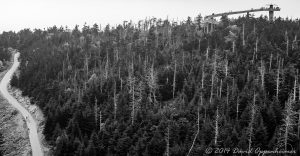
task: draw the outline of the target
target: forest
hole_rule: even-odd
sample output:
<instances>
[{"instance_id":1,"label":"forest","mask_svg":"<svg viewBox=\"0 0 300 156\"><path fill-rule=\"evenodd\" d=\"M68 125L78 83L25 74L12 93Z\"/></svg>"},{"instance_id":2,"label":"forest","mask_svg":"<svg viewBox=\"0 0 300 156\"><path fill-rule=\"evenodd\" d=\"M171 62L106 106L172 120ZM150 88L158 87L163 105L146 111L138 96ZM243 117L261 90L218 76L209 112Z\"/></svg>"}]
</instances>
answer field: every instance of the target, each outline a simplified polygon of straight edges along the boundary
<instances>
[{"instance_id":1,"label":"forest","mask_svg":"<svg viewBox=\"0 0 300 156\"><path fill-rule=\"evenodd\" d=\"M32 104L37 104L46 117L44 133L47 141L53 148L53 155L62 156L104 155L137 156L180 156L205 155L205 148L238 148L244 151L259 148L263 150L293 150L300 154L300 79L299 75L300 61L300 20L277 18L271 23L266 17L253 18L248 16L231 19L222 16L221 22L213 32L207 33L203 30L201 14L193 20L189 18L180 22L151 18L134 23L126 21L116 26L84 25L82 29L54 26L44 30L38 29L33 30L25 29L18 32L3 32L0 36L0 59L10 57L3 50L12 46L20 51L20 74L12 77L11 85L22 90L23 95L31 98ZM227 155L233 155L231 150Z\"/></svg>"}]
</instances>

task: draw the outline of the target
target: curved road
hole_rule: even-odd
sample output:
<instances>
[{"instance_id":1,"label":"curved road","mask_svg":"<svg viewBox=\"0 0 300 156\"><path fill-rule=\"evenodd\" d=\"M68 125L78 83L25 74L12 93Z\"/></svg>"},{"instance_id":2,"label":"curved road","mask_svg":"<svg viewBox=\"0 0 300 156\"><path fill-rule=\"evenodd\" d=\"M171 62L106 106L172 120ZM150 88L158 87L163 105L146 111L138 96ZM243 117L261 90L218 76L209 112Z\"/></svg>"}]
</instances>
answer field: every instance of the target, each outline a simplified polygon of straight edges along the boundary
<instances>
[{"instance_id":1,"label":"curved road","mask_svg":"<svg viewBox=\"0 0 300 156\"><path fill-rule=\"evenodd\" d=\"M8 102L21 112L21 113L26 120L27 126L29 129L29 134L30 142L32 150L32 155L35 156L41 156L45 155L43 154L39 139L37 131L37 125L35 121L31 115L14 97L10 95L7 89L7 87L14 72L15 72L18 67L20 63L18 60L20 54L18 51L14 56L14 61L13 65L5 75L1 81L0 84L0 91L4 97L8 100Z\"/></svg>"}]
</instances>

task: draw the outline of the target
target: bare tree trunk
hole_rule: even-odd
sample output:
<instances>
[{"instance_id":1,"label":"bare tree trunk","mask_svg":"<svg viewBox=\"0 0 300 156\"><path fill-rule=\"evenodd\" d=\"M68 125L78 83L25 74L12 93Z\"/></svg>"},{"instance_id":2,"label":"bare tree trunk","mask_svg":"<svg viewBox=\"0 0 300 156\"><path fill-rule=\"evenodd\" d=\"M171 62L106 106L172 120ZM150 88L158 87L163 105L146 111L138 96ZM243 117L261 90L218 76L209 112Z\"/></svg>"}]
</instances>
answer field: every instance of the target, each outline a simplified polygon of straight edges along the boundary
<instances>
[{"instance_id":1,"label":"bare tree trunk","mask_svg":"<svg viewBox=\"0 0 300 156\"><path fill-rule=\"evenodd\" d=\"M252 64L254 64L255 60L256 53L254 48L254 52L252 58Z\"/></svg>"},{"instance_id":2,"label":"bare tree trunk","mask_svg":"<svg viewBox=\"0 0 300 156\"><path fill-rule=\"evenodd\" d=\"M243 47L245 47L245 24L243 22Z\"/></svg>"},{"instance_id":3,"label":"bare tree trunk","mask_svg":"<svg viewBox=\"0 0 300 156\"><path fill-rule=\"evenodd\" d=\"M223 82L221 78L220 83L220 87L219 96L221 99L222 95L222 92Z\"/></svg>"},{"instance_id":4,"label":"bare tree trunk","mask_svg":"<svg viewBox=\"0 0 300 156\"><path fill-rule=\"evenodd\" d=\"M135 95L136 97L135 92L135 83L136 83L134 75L134 68L133 61L132 61L130 66L129 69L128 81L130 82L128 82L129 86L129 92L131 96L131 103L132 107L131 116L131 122L132 126L134 124L135 112L135 104L136 102Z\"/></svg>"},{"instance_id":5,"label":"bare tree trunk","mask_svg":"<svg viewBox=\"0 0 300 156\"><path fill-rule=\"evenodd\" d=\"M157 82L157 75L154 70L154 65L153 63L150 69L150 73L148 75L148 83L150 90L150 99L152 95L154 103L156 103L157 102L156 97L156 91L158 87Z\"/></svg>"},{"instance_id":6,"label":"bare tree trunk","mask_svg":"<svg viewBox=\"0 0 300 156\"><path fill-rule=\"evenodd\" d=\"M214 82L216 71L216 51L215 53L213 67L213 71L211 81L211 88L210 101L210 105L212 102L213 96Z\"/></svg>"},{"instance_id":7,"label":"bare tree trunk","mask_svg":"<svg viewBox=\"0 0 300 156\"><path fill-rule=\"evenodd\" d=\"M102 113L100 109L100 113L99 118L100 116L99 123L99 128L101 132L102 129Z\"/></svg>"},{"instance_id":8,"label":"bare tree trunk","mask_svg":"<svg viewBox=\"0 0 300 156\"><path fill-rule=\"evenodd\" d=\"M204 71L205 67L205 63L203 63L202 68L202 72L201 85L201 89L204 89L204 85L205 73Z\"/></svg>"},{"instance_id":9,"label":"bare tree trunk","mask_svg":"<svg viewBox=\"0 0 300 156\"><path fill-rule=\"evenodd\" d=\"M106 63L105 68L105 78L107 81L108 76L109 64L108 49L107 51Z\"/></svg>"},{"instance_id":10,"label":"bare tree trunk","mask_svg":"<svg viewBox=\"0 0 300 156\"><path fill-rule=\"evenodd\" d=\"M279 92L280 78L280 65L277 70L277 74L276 83L276 98L278 102L279 99Z\"/></svg>"},{"instance_id":11,"label":"bare tree trunk","mask_svg":"<svg viewBox=\"0 0 300 156\"><path fill-rule=\"evenodd\" d=\"M255 59L257 59L258 47L258 38L256 38L255 49Z\"/></svg>"},{"instance_id":12,"label":"bare tree trunk","mask_svg":"<svg viewBox=\"0 0 300 156\"><path fill-rule=\"evenodd\" d=\"M198 136L200 129L200 107L201 106L203 106L203 95L202 91L203 87L201 89L201 94L200 98L201 102L200 101L200 106L199 107L199 103L198 102L197 113L197 131L193 140L192 146L191 146L187 155L188 156L189 156L192 151L193 148L196 140ZM201 79L202 84L200 85L203 85L203 80L204 76L202 74L202 81ZM204 72L201 73L204 74Z\"/></svg>"},{"instance_id":13,"label":"bare tree trunk","mask_svg":"<svg viewBox=\"0 0 300 156\"><path fill-rule=\"evenodd\" d=\"M168 122L167 132L167 136L166 141L167 145L166 146L166 150L165 155L168 156L169 156L169 151L170 147L169 149L170 145L169 141L170 139L169 138L170 132L169 128L169 124Z\"/></svg>"},{"instance_id":14,"label":"bare tree trunk","mask_svg":"<svg viewBox=\"0 0 300 156\"><path fill-rule=\"evenodd\" d=\"M267 71L271 71L272 67L272 63L273 55L271 52L269 65L269 70Z\"/></svg>"},{"instance_id":15,"label":"bare tree trunk","mask_svg":"<svg viewBox=\"0 0 300 156\"><path fill-rule=\"evenodd\" d=\"M297 35L295 35L294 40L292 44L292 50L293 50L297 47L295 47L297 44Z\"/></svg>"},{"instance_id":16,"label":"bare tree trunk","mask_svg":"<svg viewBox=\"0 0 300 156\"><path fill-rule=\"evenodd\" d=\"M116 49L116 59L117 63L119 60L119 51L120 50Z\"/></svg>"},{"instance_id":17,"label":"bare tree trunk","mask_svg":"<svg viewBox=\"0 0 300 156\"><path fill-rule=\"evenodd\" d=\"M289 42L288 33L287 30L285 34L286 40L286 53L288 57L289 51Z\"/></svg>"},{"instance_id":18,"label":"bare tree trunk","mask_svg":"<svg viewBox=\"0 0 300 156\"><path fill-rule=\"evenodd\" d=\"M98 120L98 110L97 103L97 99L95 96L95 105L94 105L95 119L96 126L97 128Z\"/></svg>"},{"instance_id":19,"label":"bare tree trunk","mask_svg":"<svg viewBox=\"0 0 300 156\"><path fill-rule=\"evenodd\" d=\"M219 97L219 91L220 89L218 85L217 84L218 84L220 80L218 78L215 83L216 83L216 89L215 88L216 92L215 95L216 93L216 97Z\"/></svg>"},{"instance_id":20,"label":"bare tree trunk","mask_svg":"<svg viewBox=\"0 0 300 156\"><path fill-rule=\"evenodd\" d=\"M293 115L296 113L293 110L293 100L292 102L290 97L289 96L288 102L287 102L285 107L284 122L283 126L284 130L284 148L286 152L287 150L288 142L290 139L290 135L292 134L294 135L292 131L293 131L294 120Z\"/></svg>"},{"instance_id":21,"label":"bare tree trunk","mask_svg":"<svg viewBox=\"0 0 300 156\"><path fill-rule=\"evenodd\" d=\"M132 87L132 111L131 116L132 120L131 124L133 125L134 124L135 112L135 86L133 83L131 87Z\"/></svg>"},{"instance_id":22,"label":"bare tree trunk","mask_svg":"<svg viewBox=\"0 0 300 156\"><path fill-rule=\"evenodd\" d=\"M62 69L63 68L62 72L62 76L63 80L62 79L63 83L65 79L65 65L64 64L65 64L63 60L63 65Z\"/></svg>"},{"instance_id":23,"label":"bare tree trunk","mask_svg":"<svg viewBox=\"0 0 300 156\"><path fill-rule=\"evenodd\" d=\"M252 139L254 128L253 129L254 124L256 109L255 100L256 102L256 96L254 91L253 102L251 109L251 118L249 126L249 131L248 146L248 151L252 150L251 149Z\"/></svg>"},{"instance_id":24,"label":"bare tree trunk","mask_svg":"<svg viewBox=\"0 0 300 156\"><path fill-rule=\"evenodd\" d=\"M209 47L207 47L206 54L206 60L208 60L209 54Z\"/></svg>"},{"instance_id":25,"label":"bare tree trunk","mask_svg":"<svg viewBox=\"0 0 300 156\"><path fill-rule=\"evenodd\" d=\"M298 99L300 102L300 84L298 84L298 93L299 91Z\"/></svg>"},{"instance_id":26,"label":"bare tree trunk","mask_svg":"<svg viewBox=\"0 0 300 156\"><path fill-rule=\"evenodd\" d=\"M233 50L232 49L234 55L235 53L235 41L233 41L232 44L232 48Z\"/></svg>"},{"instance_id":27,"label":"bare tree trunk","mask_svg":"<svg viewBox=\"0 0 300 156\"><path fill-rule=\"evenodd\" d=\"M226 98L226 117L229 112L229 92L230 94L229 90L229 86L227 82L227 91L226 95L227 93Z\"/></svg>"},{"instance_id":28,"label":"bare tree trunk","mask_svg":"<svg viewBox=\"0 0 300 156\"><path fill-rule=\"evenodd\" d=\"M227 78L228 74L228 60L226 55L225 66L225 78Z\"/></svg>"},{"instance_id":29,"label":"bare tree trunk","mask_svg":"<svg viewBox=\"0 0 300 156\"><path fill-rule=\"evenodd\" d=\"M218 109L217 107L216 114L215 126L215 130L214 143L216 147L218 144L219 130L219 116Z\"/></svg>"},{"instance_id":30,"label":"bare tree trunk","mask_svg":"<svg viewBox=\"0 0 300 156\"><path fill-rule=\"evenodd\" d=\"M239 114L239 95L237 95L236 108L236 119L238 122Z\"/></svg>"},{"instance_id":31,"label":"bare tree trunk","mask_svg":"<svg viewBox=\"0 0 300 156\"><path fill-rule=\"evenodd\" d=\"M300 136L300 110L298 110L298 129L297 132L299 138Z\"/></svg>"},{"instance_id":32,"label":"bare tree trunk","mask_svg":"<svg viewBox=\"0 0 300 156\"><path fill-rule=\"evenodd\" d=\"M116 83L115 81L114 88L114 120L116 120L117 110L117 102L116 89Z\"/></svg>"},{"instance_id":33,"label":"bare tree trunk","mask_svg":"<svg viewBox=\"0 0 300 156\"><path fill-rule=\"evenodd\" d=\"M202 67L202 71L201 86L201 106L203 106L203 91L204 87L205 73L205 63L203 63ZM204 123L206 120L206 107L203 108L205 108Z\"/></svg>"},{"instance_id":34,"label":"bare tree trunk","mask_svg":"<svg viewBox=\"0 0 300 156\"><path fill-rule=\"evenodd\" d=\"M185 54L183 50L182 55L182 72L184 70L185 62Z\"/></svg>"},{"instance_id":35,"label":"bare tree trunk","mask_svg":"<svg viewBox=\"0 0 300 156\"><path fill-rule=\"evenodd\" d=\"M174 60L174 65L175 63L174 68L173 82L173 99L175 96L176 82L176 71L177 65L175 57Z\"/></svg>"},{"instance_id":36,"label":"bare tree trunk","mask_svg":"<svg viewBox=\"0 0 300 156\"><path fill-rule=\"evenodd\" d=\"M264 63L261 59L260 75L261 73L261 86L264 91L264 84L265 72L265 68Z\"/></svg>"},{"instance_id":37,"label":"bare tree trunk","mask_svg":"<svg viewBox=\"0 0 300 156\"><path fill-rule=\"evenodd\" d=\"M295 77L294 86L294 91L293 100L296 101L296 97L297 85L297 76Z\"/></svg>"},{"instance_id":38,"label":"bare tree trunk","mask_svg":"<svg viewBox=\"0 0 300 156\"><path fill-rule=\"evenodd\" d=\"M250 71L248 69L247 74L247 82L251 81L250 80Z\"/></svg>"}]
</instances>

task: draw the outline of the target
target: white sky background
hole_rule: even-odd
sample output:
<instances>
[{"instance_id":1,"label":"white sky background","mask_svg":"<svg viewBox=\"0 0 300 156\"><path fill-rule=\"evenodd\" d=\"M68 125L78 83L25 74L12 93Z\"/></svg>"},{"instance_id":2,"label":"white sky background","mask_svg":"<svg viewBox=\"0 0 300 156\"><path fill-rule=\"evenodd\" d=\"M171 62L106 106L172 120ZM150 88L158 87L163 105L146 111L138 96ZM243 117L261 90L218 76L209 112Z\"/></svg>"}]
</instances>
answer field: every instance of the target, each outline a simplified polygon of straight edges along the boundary
<instances>
[{"instance_id":1,"label":"white sky background","mask_svg":"<svg viewBox=\"0 0 300 156\"><path fill-rule=\"evenodd\" d=\"M121 24L125 20L131 20L134 22L147 17L153 17L165 19L167 18L172 19L185 20L189 16L193 18L197 16L200 12L204 16L214 13L218 13L230 11L237 11L247 9L264 7L267 4L274 3L281 7L281 12L275 12L275 16L294 18L300 18L300 8L296 8L300 6L300 0L0 0L0 32L9 30L18 31L25 28L31 28L29 29L39 28L41 29L54 26L67 26L72 29L77 24L81 26L86 22L89 26L95 23L100 24L103 26L109 23L111 25ZM255 14L256 16L269 14L266 12L260 12Z\"/></svg>"}]
</instances>

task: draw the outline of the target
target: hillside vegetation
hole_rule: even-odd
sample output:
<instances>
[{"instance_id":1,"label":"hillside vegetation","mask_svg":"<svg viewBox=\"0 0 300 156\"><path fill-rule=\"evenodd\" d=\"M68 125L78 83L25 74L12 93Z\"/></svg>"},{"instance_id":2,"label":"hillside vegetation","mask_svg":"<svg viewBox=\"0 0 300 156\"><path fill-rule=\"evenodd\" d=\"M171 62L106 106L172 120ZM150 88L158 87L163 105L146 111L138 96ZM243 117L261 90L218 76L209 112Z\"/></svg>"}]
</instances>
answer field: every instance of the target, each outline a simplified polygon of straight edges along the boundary
<instances>
[{"instance_id":1,"label":"hillside vegetation","mask_svg":"<svg viewBox=\"0 0 300 156\"><path fill-rule=\"evenodd\" d=\"M136 23L125 22L117 27L108 26L101 28L96 24L91 27L85 24L81 31L77 26L73 29L53 27L43 30L33 30L25 29L17 33L12 32L1 35L1 42L19 49L21 53L20 76L14 76L11 83L22 90L24 95L31 97L43 111L46 118L44 133L49 144L54 147L54 155L172 155L176 156L187 155L203 155L207 147L237 148L244 150L259 148L263 150L271 150L275 149L300 151L300 127L300 85L299 80L300 54L299 41L300 31L299 20L293 20L278 18L272 23L265 18L241 17L231 21L224 17L213 33L205 33L200 26L201 16L195 22L190 19L179 23L154 18Z\"/></svg>"}]
</instances>

